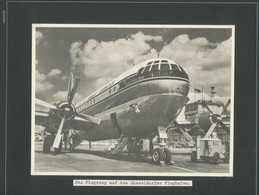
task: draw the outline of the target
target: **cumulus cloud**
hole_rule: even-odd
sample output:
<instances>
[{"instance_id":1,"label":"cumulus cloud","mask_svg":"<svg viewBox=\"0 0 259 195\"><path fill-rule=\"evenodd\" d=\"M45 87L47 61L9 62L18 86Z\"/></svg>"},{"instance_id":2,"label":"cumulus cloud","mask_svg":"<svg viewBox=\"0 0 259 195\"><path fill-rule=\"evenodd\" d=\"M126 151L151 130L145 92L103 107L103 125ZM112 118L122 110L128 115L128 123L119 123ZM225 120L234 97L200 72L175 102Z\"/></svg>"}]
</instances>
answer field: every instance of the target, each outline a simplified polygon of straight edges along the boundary
<instances>
[{"instance_id":1,"label":"cumulus cloud","mask_svg":"<svg viewBox=\"0 0 259 195\"><path fill-rule=\"evenodd\" d=\"M45 79L47 79L47 75L44 74L39 72L39 71L36 70L35 75L36 82L35 85L36 93L40 93L45 91L48 90L52 89L54 86L54 85L50 83Z\"/></svg>"},{"instance_id":2,"label":"cumulus cloud","mask_svg":"<svg viewBox=\"0 0 259 195\"><path fill-rule=\"evenodd\" d=\"M209 42L206 38L200 37L201 38L190 39L188 35L184 34L185 35L180 35L173 40L161 50L160 54L164 57L168 57L176 60L183 63L187 66L194 66L198 67L203 70L213 70L218 69L224 67L229 67L231 59L231 38L221 43L213 43Z\"/></svg>"},{"instance_id":3,"label":"cumulus cloud","mask_svg":"<svg viewBox=\"0 0 259 195\"><path fill-rule=\"evenodd\" d=\"M42 39L44 38L43 34L39 31L36 31L36 44L39 44Z\"/></svg>"},{"instance_id":4,"label":"cumulus cloud","mask_svg":"<svg viewBox=\"0 0 259 195\"><path fill-rule=\"evenodd\" d=\"M87 79L96 80L93 84L97 88L108 82L130 68L129 62L133 59L135 64L136 64L145 60L157 57L158 52L160 53L160 56L174 60L182 65L185 70L188 74L191 82L191 86L194 87L205 85L209 86L212 85L217 87L219 93L225 96L230 95L231 67L231 51L232 39L230 38L222 42L216 43L211 42L204 37L200 37L192 39L186 34L183 34L176 37L168 44L164 45L160 52L150 46L150 41L162 43L163 39L162 36L145 35L142 31L124 38L119 39L112 41L99 41L91 39L86 42L78 41L71 44L70 51L71 60L74 71L83 72Z\"/></svg>"},{"instance_id":5,"label":"cumulus cloud","mask_svg":"<svg viewBox=\"0 0 259 195\"><path fill-rule=\"evenodd\" d=\"M109 77L113 78L117 76L129 68L127 61L133 59L135 63L151 58L155 57L157 55L157 51L151 48L147 41L159 42L163 40L161 36L156 36L146 35L141 32L139 32L128 37L106 42L105 41L99 42L92 39L88 40L85 44L81 41L74 42L71 46L70 50L71 60L74 70L84 72L86 77L96 79L105 77Z\"/></svg>"},{"instance_id":6,"label":"cumulus cloud","mask_svg":"<svg viewBox=\"0 0 259 195\"><path fill-rule=\"evenodd\" d=\"M63 76L61 76L62 71L58 69L53 69L48 73L47 74L41 73L37 70L35 72L35 78L36 82L35 86L36 90L36 93L41 93L46 91L48 90L50 90L55 86L51 83L51 79L54 78L59 78L63 79ZM38 63L37 60L36 62ZM65 79L67 78L66 76Z\"/></svg>"},{"instance_id":7,"label":"cumulus cloud","mask_svg":"<svg viewBox=\"0 0 259 195\"><path fill-rule=\"evenodd\" d=\"M160 53L162 57L170 58L181 64L185 70L188 74L191 82L191 85L195 87L205 85L212 85L217 87L219 93L226 95L230 94L231 68L231 51L232 39L230 38L220 43L213 43L202 37L193 39L190 39L188 35L184 34L178 36L162 49Z\"/></svg>"},{"instance_id":8,"label":"cumulus cloud","mask_svg":"<svg viewBox=\"0 0 259 195\"><path fill-rule=\"evenodd\" d=\"M56 77L60 76L62 71L58 69L53 69L48 73L48 77Z\"/></svg>"}]
</instances>

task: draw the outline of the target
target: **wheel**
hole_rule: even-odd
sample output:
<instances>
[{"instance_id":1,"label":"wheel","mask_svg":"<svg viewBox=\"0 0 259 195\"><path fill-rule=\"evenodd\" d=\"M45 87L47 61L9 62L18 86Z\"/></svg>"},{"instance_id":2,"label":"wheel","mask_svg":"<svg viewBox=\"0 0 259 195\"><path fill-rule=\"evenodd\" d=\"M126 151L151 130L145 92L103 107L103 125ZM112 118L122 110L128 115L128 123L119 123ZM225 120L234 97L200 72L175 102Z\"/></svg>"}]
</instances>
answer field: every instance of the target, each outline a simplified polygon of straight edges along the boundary
<instances>
[{"instance_id":1,"label":"wheel","mask_svg":"<svg viewBox=\"0 0 259 195\"><path fill-rule=\"evenodd\" d=\"M171 163L172 155L169 149L167 148L164 149L165 157L165 163L168 163L166 164Z\"/></svg>"},{"instance_id":2,"label":"wheel","mask_svg":"<svg viewBox=\"0 0 259 195\"><path fill-rule=\"evenodd\" d=\"M197 152L196 151L192 151L191 154L191 161L192 163L196 163L197 161Z\"/></svg>"},{"instance_id":3,"label":"wheel","mask_svg":"<svg viewBox=\"0 0 259 195\"><path fill-rule=\"evenodd\" d=\"M218 165L220 159L219 154L220 153L215 152L213 158L213 163L216 165Z\"/></svg>"},{"instance_id":4,"label":"wheel","mask_svg":"<svg viewBox=\"0 0 259 195\"><path fill-rule=\"evenodd\" d=\"M50 149L52 145L54 140L54 136L50 135L48 135L44 138L43 149L43 153L50 153Z\"/></svg>"},{"instance_id":5,"label":"wheel","mask_svg":"<svg viewBox=\"0 0 259 195\"><path fill-rule=\"evenodd\" d=\"M165 157L165 155L162 149L158 148L154 149L154 150L152 154L152 159L154 163L159 163L160 161L164 161Z\"/></svg>"},{"instance_id":6,"label":"wheel","mask_svg":"<svg viewBox=\"0 0 259 195\"><path fill-rule=\"evenodd\" d=\"M229 152L225 152L224 155L225 158L222 160L226 163L230 162L229 161Z\"/></svg>"}]
</instances>

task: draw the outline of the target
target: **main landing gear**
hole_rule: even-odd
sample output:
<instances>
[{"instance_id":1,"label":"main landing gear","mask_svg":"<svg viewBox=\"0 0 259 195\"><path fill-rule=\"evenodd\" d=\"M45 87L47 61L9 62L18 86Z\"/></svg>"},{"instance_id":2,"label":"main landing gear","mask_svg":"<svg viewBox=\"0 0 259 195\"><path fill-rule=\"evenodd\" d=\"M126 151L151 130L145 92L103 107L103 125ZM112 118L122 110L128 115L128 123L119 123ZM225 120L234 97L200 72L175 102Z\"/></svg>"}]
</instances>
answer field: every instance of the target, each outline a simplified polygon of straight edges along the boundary
<instances>
[{"instance_id":1,"label":"main landing gear","mask_svg":"<svg viewBox=\"0 0 259 195\"><path fill-rule=\"evenodd\" d=\"M172 155L169 149L167 148L156 148L153 150L152 157L152 161L156 164L164 165L164 163L167 165L171 165L172 163Z\"/></svg>"},{"instance_id":2,"label":"main landing gear","mask_svg":"<svg viewBox=\"0 0 259 195\"><path fill-rule=\"evenodd\" d=\"M127 146L128 154L135 153L137 157L143 154L147 156L150 155L152 160L154 164L158 164L163 166L167 165L171 165L174 163L172 159L172 155L170 151L166 146L166 142L167 136L166 129L162 127L158 127L156 136L150 139L141 139L136 137L131 139L129 139Z\"/></svg>"}]
</instances>

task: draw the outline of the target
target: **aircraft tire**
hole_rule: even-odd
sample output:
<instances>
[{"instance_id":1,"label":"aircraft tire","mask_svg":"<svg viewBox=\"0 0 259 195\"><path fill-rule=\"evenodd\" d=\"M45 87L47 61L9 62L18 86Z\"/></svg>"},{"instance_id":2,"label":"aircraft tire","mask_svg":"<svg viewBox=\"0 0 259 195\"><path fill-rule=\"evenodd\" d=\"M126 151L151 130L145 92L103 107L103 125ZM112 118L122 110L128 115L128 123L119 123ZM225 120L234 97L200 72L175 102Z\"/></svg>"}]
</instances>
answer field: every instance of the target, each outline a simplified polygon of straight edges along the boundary
<instances>
[{"instance_id":1,"label":"aircraft tire","mask_svg":"<svg viewBox=\"0 0 259 195\"><path fill-rule=\"evenodd\" d=\"M215 152L213 158L213 162L216 166L217 165L219 164L220 156L219 158L219 153Z\"/></svg>"},{"instance_id":2,"label":"aircraft tire","mask_svg":"<svg viewBox=\"0 0 259 195\"><path fill-rule=\"evenodd\" d=\"M164 149L165 157L165 162L166 164L171 163L172 157L172 155L169 149L167 148Z\"/></svg>"},{"instance_id":3,"label":"aircraft tire","mask_svg":"<svg viewBox=\"0 0 259 195\"><path fill-rule=\"evenodd\" d=\"M197 156L196 151L192 151L191 154L191 161L192 163L196 163L197 161Z\"/></svg>"},{"instance_id":4,"label":"aircraft tire","mask_svg":"<svg viewBox=\"0 0 259 195\"><path fill-rule=\"evenodd\" d=\"M152 154L152 159L154 163L159 163L160 161L164 161L165 159L165 155L162 149L158 148L155 148Z\"/></svg>"},{"instance_id":5,"label":"aircraft tire","mask_svg":"<svg viewBox=\"0 0 259 195\"><path fill-rule=\"evenodd\" d=\"M224 155L225 158L222 160L226 163L230 162L229 161L229 152L225 152Z\"/></svg>"},{"instance_id":6,"label":"aircraft tire","mask_svg":"<svg viewBox=\"0 0 259 195\"><path fill-rule=\"evenodd\" d=\"M47 153L45 154L50 153L50 149L53 142L52 136L51 135L47 135L44 139L43 146L43 153Z\"/></svg>"}]
</instances>

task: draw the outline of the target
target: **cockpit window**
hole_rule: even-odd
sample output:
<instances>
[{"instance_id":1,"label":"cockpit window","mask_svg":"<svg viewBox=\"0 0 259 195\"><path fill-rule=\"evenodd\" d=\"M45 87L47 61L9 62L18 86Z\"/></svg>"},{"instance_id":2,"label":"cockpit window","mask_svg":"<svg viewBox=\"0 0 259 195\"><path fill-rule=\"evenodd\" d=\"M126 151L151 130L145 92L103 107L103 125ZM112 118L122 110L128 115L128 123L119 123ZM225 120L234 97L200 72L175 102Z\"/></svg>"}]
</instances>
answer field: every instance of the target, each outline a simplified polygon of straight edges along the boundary
<instances>
[{"instance_id":1,"label":"cockpit window","mask_svg":"<svg viewBox=\"0 0 259 195\"><path fill-rule=\"evenodd\" d=\"M168 63L166 64L161 64L161 68L160 69L161 71L170 70L169 64Z\"/></svg>"},{"instance_id":2,"label":"cockpit window","mask_svg":"<svg viewBox=\"0 0 259 195\"><path fill-rule=\"evenodd\" d=\"M158 70L158 66L160 65L156 64L154 65L152 65L151 71L157 71Z\"/></svg>"},{"instance_id":3,"label":"cockpit window","mask_svg":"<svg viewBox=\"0 0 259 195\"><path fill-rule=\"evenodd\" d=\"M183 68L180 66L179 67L182 72L184 72Z\"/></svg>"},{"instance_id":4,"label":"cockpit window","mask_svg":"<svg viewBox=\"0 0 259 195\"><path fill-rule=\"evenodd\" d=\"M161 60L161 63L168 63L168 61L166 60Z\"/></svg>"},{"instance_id":5,"label":"cockpit window","mask_svg":"<svg viewBox=\"0 0 259 195\"><path fill-rule=\"evenodd\" d=\"M141 74L144 68L145 67L143 67L139 69L138 74Z\"/></svg>"},{"instance_id":6,"label":"cockpit window","mask_svg":"<svg viewBox=\"0 0 259 195\"><path fill-rule=\"evenodd\" d=\"M175 64L170 64L173 71L180 71L177 65Z\"/></svg>"},{"instance_id":7,"label":"cockpit window","mask_svg":"<svg viewBox=\"0 0 259 195\"><path fill-rule=\"evenodd\" d=\"M151 65L152 64L152 60L150 63L149 61L147 65Z\"/></svg>"},{"instance_id":8,"label":"cockpit window","mask_svg":"<svg viewBox=\"0 0 259 195\"><path fill-rule=\"evenodd\" d=\"M150 66L151 65L147 65L145 68L143 73L149 72Z\"/></svg>"},{"instance_id":9,"label":"cockpit window","mask_svg":"<svg viewBox=\"0 0 259 195\"><path fill-rule=\"evenodd\" d=\"M153 64L158 63L159 63L159 60L153 62L155 63Z\"/></svg>"}]
</instances>

